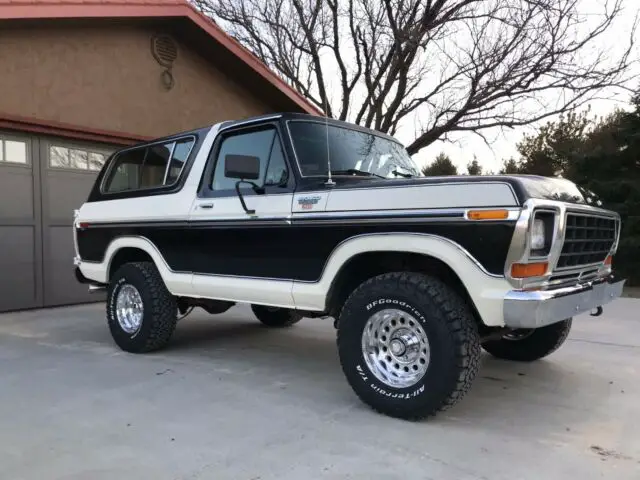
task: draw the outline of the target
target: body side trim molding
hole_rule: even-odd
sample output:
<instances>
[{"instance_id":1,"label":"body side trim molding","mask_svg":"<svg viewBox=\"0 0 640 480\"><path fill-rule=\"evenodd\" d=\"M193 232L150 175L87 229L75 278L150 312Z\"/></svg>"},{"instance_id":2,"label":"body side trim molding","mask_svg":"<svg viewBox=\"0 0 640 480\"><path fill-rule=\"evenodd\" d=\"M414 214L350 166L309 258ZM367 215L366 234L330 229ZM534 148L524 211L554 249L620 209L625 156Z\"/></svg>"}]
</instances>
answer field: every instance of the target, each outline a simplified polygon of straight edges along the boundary
<instances>
[{"instance_id":1,"label":"body side trim molding","mask_svg":"<svg viewBox=\"0 0 640 480\"><path fill-rule=\"evenodd\" d=\"M110 222L106 221L96 222L87 221L88 225L83 228L114 228L142 226L147 227L179 226L224 225L260 225L278 223L292 223L296 224L316 222L320 223L334 222L340 224L381 219L398 223L405 221L452 221L475 222L487 222L487 220L478 221L469 219L466 215L469 210L493 210L483 207L475 209L467 208L443 209L388 210L346 211L338 211L298 212L285 216L261 216L252 218L247 216L241 216L217 220L213 219L178 219L142 221L137 220ZM520 214L521 208L505 207L495 207L499 209L509 211L506 219L489 221L510 222L515 222Z\"/></svg>"},{"instance_id":2,"label":"body side trim molding","mask_svg":"<svg viewBox=\"0 0 640 480\"><path fill-rule=\"evenodd\" d=\"M380 232L378 233L370 233L355 235L344 240L336 245L336 246L328 256L318 280L307 281L284 278L241 276L237 275L196 273L197 276L212 276L228 278L241 278L261 280L277 281L281 280L312 284L321 282L324 275L331 260L335 254L341 247L347 243L357 239L373 237L404 236L429 238L444 241L453 246L473 263L486 275L493 278L504 278L503 276L491 273L466 249L459 244L445 237L437 235L424 233L402 232ZM146 237L139 235L124 235L116 238L109 244L105 252L102 262L97 262L81 259L81 263L88 263L97 265L101 265L105 263L105 259L115 243L129 239L136 239L144 241L155 253L162 262L167 271L172 274L191 274L192 272L173 270L167 263L162 254L151 240ZM111 260L120 248L137 247L128 245L123 245L108 256L107 272L110 270ZM383 250L370 250L373 252Z\"/></svg>"},{"instance_id":3,"label":"body side trim molding","mask_svg":"<svg viewBox=\"0 0 640 480\"><path fill-rule=\"evenodd\" d=\"M431 256L445 262L463 281L485 324L495 326L503 326L502 302L495 299L502 299L511 286L503 277L487 274L473 257L463 248L454 242L439 236L426 234L381 233L359 235L346 240L337 246L329 257L319 281L305 282L281 279L242 277L226 275L205 275L172 271L153 243L144 237L120 237L112 242L107 249L108 259L98 264L81 263L80 268L85 277L100 283L106 283L112 259L120 248L139 248L149 254L156 264L167 287L174 295L207 298L245 303L254 303L312 311L325 311L327 295L334 279L342 267L355 256L362 253L381 251L409 252ZM214 298L206 294L211 291L219 292Z\"/></svg>"}]
</instances>

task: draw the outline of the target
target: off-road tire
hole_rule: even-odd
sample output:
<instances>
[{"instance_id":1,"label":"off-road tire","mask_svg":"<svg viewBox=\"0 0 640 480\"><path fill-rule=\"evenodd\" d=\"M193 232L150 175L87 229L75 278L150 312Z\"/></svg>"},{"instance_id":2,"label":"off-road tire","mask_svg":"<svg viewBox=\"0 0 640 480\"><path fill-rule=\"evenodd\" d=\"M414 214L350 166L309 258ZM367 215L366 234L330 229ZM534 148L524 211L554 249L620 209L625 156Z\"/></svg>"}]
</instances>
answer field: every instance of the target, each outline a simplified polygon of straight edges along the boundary
<instances>
[{"instance_id":1,"label":"off-road tire","mask_svg":"<svg viewBox=\"0 0 640 480\"><path fill-rule=\"evenodd\" d=\"M257 305L252 305L251 307L254 314L261 323L268 327L279 328L289 327L300 321L304 317L294 310L282 308L268 307Z\"/></svg>"},{"instance_id":2,"label":"off-road tire","mask_svg":"<svg viewBox=\"0 0 640 480\"><path fill-rule=\"evenodd\" d=\"M521 339L514 340L505 338L487 341L482 344L483 349L495 357L502 359L523 362L530 362L538 360L549 355L559 349L566 340L569 334L572 323L572 318L536 329L526 336Z\"/></svg>"},{"instance_id":3,"label":"off-road tire","mask_svg":"<svg viewBox=\"0 0 640 480\"><path fill-rule=\"evenodd\" d=\"M411 420L418 420L448 409L460 401L470 388L479 369L480 341L476 323L468 305L454 290L437 278L418 273L397 272L385 274L369 279L353 291L346 301L339 316L337 344L341 366L350 386L361 400L378 412L389 416ZM368 320L374 313L387 308L403 310L420 322L428 339L430 350L430 358L426 372L416 383L407 388L393 388L380 381L370 370L365 360L361 345L363 331Z\"/></svg>"},{"instance_id":4,"label":"off-road tire","mask_svg":"<svg viewBox=\"0 0 640 480\"><path fill-rule=\"evenodd\" d=\"M122 265L114 274L110 280L107 297L107 320L111 334L115 342L122 350L132 353L145 353L161 349L167 345L175 329L177 321L177 303L175 298L167 289L155 265L150 262L136 262ZM117 319L115 305L119 289L126 284L131 284L139 291L143 306L143 317L141 327L135 332L130 334L123 330Z\"/></svg>"}]
</instances>

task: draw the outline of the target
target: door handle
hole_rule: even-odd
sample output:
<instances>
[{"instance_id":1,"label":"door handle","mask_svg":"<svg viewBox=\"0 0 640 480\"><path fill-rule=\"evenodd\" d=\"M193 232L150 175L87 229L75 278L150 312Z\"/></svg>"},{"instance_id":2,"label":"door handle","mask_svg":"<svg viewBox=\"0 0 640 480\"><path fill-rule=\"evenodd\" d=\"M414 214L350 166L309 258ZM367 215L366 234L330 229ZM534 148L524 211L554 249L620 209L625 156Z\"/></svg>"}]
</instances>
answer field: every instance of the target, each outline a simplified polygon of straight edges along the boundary
<instances>
[{"instance_id":1,"label":"door handle","mask_svg":"<svg viewBox=\"0 0 640 480\"><path fill-rule=\"evenodd\" d=\"M203 204L199 204L199 208L204 209L212 209L213 207L213 203L205 203Z\"/></svg>"}]
</instances>

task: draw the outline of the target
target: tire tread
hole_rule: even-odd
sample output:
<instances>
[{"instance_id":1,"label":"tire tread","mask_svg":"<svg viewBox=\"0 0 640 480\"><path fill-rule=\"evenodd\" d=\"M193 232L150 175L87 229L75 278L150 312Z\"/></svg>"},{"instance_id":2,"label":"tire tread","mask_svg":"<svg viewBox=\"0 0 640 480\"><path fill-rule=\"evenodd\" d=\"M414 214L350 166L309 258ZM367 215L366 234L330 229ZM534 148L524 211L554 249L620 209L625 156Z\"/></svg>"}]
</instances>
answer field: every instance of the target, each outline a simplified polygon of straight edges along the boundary
<instances>
[{"instance_id":1,"label":"tire tread","mask_svg":"<svg viewBox=\"0 0 640 480\"><path fill-rule=\"evenodd\" d=\"M531 335L520 340L509 340L501 339L488 341L482 344L483 349L495 357L500 359L523 362L532 362L550 355L559 349L567 339L571 329L572 323L572 318L536 329Z\"/></svg>"},{"instance_id":2,"label":"tire tread","mask_svg":"<svg viewBox=\"0 0 640 480\"><path fill-rule=\"evenodd\" d=\"M438 278L419 273L405 272L393 272L370 278L353 291L346 301L340 313L340 319L351 314L349 308L359 296L363 300L374 293L386 293L390 287L406 293L428 299L444 314L448 331L455 346L456 365L458 369L455 387L434 407L429 405L425 408L406 411L400 408L392 409L382 409L372 405L373 409L383 414L388 414L410 420L418 420L430 417L449 409L461 401L470 389L479 370L480 354L480 340L474 317L463 299ZM364 403L371 405L356 388L355 392ZM342 340L340 327L339 326L337 340L339 349ZM340 362L345 374L347 366Z\"/></svg>"},{"instance_id":3,"label":"tire tread","mask_svg":"<svg viewBox=\"0 0 640 480\"><path fill-rule=\"evenodd\" d=\"M132 262L121 266L115 274L113 278L119 278L129 269L134 269L144 277L144 284L151 301L150 305L145 304L145 320L148 321L146 311L150 308L151 325L143 342L128 342L127 346L119 345L131 353L146 353L158 350L165 347L169 342L175 330L177 321L177 305L175 297L169 292L155 265L151 262Z\"/></svg>"}]
</instances>

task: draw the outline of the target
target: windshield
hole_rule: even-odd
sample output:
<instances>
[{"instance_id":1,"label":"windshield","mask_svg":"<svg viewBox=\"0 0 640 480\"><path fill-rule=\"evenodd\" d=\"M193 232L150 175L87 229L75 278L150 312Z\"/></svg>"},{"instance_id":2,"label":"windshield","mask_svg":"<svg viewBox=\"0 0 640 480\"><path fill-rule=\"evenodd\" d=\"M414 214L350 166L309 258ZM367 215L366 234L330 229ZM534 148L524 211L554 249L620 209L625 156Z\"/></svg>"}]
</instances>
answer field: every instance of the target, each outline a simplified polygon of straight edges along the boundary
<instances>
[{"instance_id":1,"label":"windshield","mask_svg":"<svg viewBox=\"0 0 640 480\"><path fill-rule=\"evenodd\" d=\"M343 174L347 175L362 174L387 178L400 178L419 175L418 169L404 147L398 143L376 135L346 128L315 122L293 121L289 123L289 129L303 176L326 176L328 172L328 158L331 162L331 173L337 175ZM329 157L327 153L327 142L329 146Z\"/></svg>"}]
</instances>

